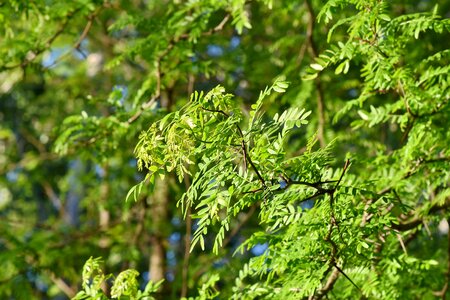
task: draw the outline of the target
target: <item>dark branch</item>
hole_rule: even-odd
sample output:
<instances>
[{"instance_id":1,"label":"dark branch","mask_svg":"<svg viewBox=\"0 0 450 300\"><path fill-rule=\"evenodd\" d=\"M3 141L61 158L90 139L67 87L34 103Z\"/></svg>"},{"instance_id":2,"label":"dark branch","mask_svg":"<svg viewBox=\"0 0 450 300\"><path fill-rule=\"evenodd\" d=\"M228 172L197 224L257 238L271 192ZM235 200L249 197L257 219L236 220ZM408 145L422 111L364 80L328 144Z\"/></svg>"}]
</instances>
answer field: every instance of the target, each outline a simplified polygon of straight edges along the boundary
<instances>
[{"instance_id":1,"label":"dark branch","mask_svg":"<svg viewBox=\"0 0 450 300\"><path fill-rule=\"evenodd\" d=\"M346 274L341 268L336 265L338 264L334 264L334 266L339 272L340 273L348 280L349 280L351 284L355 287L361 292L363 291L353 282L351 278L347 275Z\"/></svg>"},{"instance_id":2,"label":"dark branch","mask_svg":"<svg viewBox=\"0 0 450 300\"><path fill-rule=\"evenodd\" d=\"M261 183L265 190L266 186L267 187L264 179L256 166L252 160L248 152L246 143L245 142L245 137L241 128L237 123L236 126L238 132L241 139L241 146L245 164L248 160L248 162L254 171ZM200 108L206 111L215 113L219 113L227 117L228 118L231 116L222 110L212 109L210 109L203 107Z\"/></svg>"}]
</instances>

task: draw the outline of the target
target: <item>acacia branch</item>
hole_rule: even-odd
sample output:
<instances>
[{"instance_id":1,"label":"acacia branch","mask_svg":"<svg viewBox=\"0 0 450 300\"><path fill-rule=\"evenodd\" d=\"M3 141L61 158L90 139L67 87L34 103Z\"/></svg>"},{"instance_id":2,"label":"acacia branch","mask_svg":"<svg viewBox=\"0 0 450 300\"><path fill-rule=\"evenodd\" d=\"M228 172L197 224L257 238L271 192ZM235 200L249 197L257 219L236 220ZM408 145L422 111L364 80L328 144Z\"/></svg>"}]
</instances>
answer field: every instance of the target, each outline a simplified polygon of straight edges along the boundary
<instances>
[{"instance_id":1,"label":"acacia branch","mask_svg":"<svg viewBox=\"0 0 450 300\"><path fill-rule=\"evenodd\" d=\"M14 69L18 67L24 68L34 61L38 56L51 47L52 43L64 32L69 23L75 14L76 15L79 11L81 11L83 7L80 7L68 13L65 17L64 21L60 24L59 28L55 31L51 37L47 39L43 46L41 46L34 50L30 50L32 55L26 58L21 62L17 64L9 66L4 66L1 68L5 70L10 69Z\"/></svg>"},{"instance_id":2,"label":"acacia branch","mask_svg":"<svg viewBox=\"0 0 450 300\"><path fill-rule=\"evenodd\" d=\"M203 107L200 108L206 111L215 113L219 113L227 117L228 118L231 116L222 110L210 109Z\"/></svg>"},{"instance_id":3,"label":"acacia branch","mask_svg":"<svg viewBox=\"0 0 450 300\"><path fill-rule=\"evenodd\" d=\"M93 22L93 20L100 11L100 9L95 12L89 15L88 17L88 21L82 33L77 41L73 46L74 49L79 49L83 40L86 38L92 26Z\"/></svg>"},{"instance_id":4,"label":"acacia branch","mask_svg":"<svg viewBox=\"0 0 450 300\"><path fill-rule=\"evenodd\" d=\"M64 219L66 219L67 214L61 200L58 196L53 188L48 181L44 180L42 183L42 186L46 194L50 201L53 205L55 209L57 209L60 215Z\"/></svg>"},{"instance_id":5,"label":"acacia branch","mask_svg":"<svg viewBox=\"0 0 450 300\"><path fill-rule=\"evenodd\" d=\"M359 286L355 284L349 276L344 272L343 271L337 264L334 264L334 266L339 272L340 273L355 287L361 292L363 291L359 288Z\"/></svg>"},{"instance_id":6,"label":"acacia branch","mask_svg":"<svg viewBox=\"0 0 450 300\"><path fill-rule=\"evenodd\" d=\"M404 89L404 86L401 80L398 81L399 89L400 93L404 100L405 106L408 113L412 118L413 120L417 118L418 116L417 114L413 112L409 104L409 102L406 93Z\"/></svg>"},{"instance_id":7,"label":"acacia branch","mask_svg":"<svg viewBox=\"0 0 450 300\"><path fill-rule=\"evenodd\" d=\"M439 297L443 300L447 299L446 298L446 295L449 288L450 274L450 229L447 234L447 238L448 242L447 247L447 270L445 274L445 282L441 290L437 291L433 291L433 295L437 297ZM448 218L447 217L447 222L450 226L450 219Z\"/></svg>"},{"instance_id":8,"label":"acacia branch","mask_svg":"<svg viewBox=\"0 0 450 300\"><path fill-rule=\"evenodd\" d=\"M341 174L339 180L329 180L313 182L302 181L292 180L285 176L281 176L286 183L286 187L282 188L281 187L272 192L280 192L284 190L288 187L292 185L302 185L316 189L316 192L312 195L306 198L300 200L300 202L305 202L316 198L325 195L329 195L331 200L330 205L332 206L333 200L333 196L335 192L338 188L342 180L350 165L350 161L346 160ZM324 184L329 184L332 183L336 183L334 187L328 188L323 187ZM260 188L252 191L246 192L244 193L254 193L260 191Z\"/></svg>"},{"instance_id":9,"label":"acacia branch","mask_svg":"<svg viewBox=\"0 0 450 300\"><path fill-rule=\"evenodd\" d=\"M310 299L318 300L319 299L323 298L329 292L333 289L334 285L338 278L340 273L338 269L334 267L333 271L328 278L326 283L322 289L318 290L314 296L310 297Z\"/></svg>"},{"instance_id":10,"label":"acacia branch","mask_svg":"<svg viewBox=\"0 0 450 300\"><path fill-rule=\"evenodd\" d=\"M136 121L142 114L142 113L150 107L154 105L156 101L161 95L161 78L162 76L160 68L160 60L159 58L156 62L156 68L155 72L156 82L156 91L154 95L146 102L142 104L137 112L127 120L127 123L130 124Z\"/></svg>"},{"instance_id":11,"label":"acacia branch","mask_svg":"<svg viewBox=\"0 0 450 300\"><path fill-rule=\"evenodd\" d=\"M227 13L220 23L216 26L208 31L202 33L201 35L204 36L208 36L220 31L223 30L224 27L226 23L227 23L231 16L229 13ZM189 33L185 33L181 35L180 35L177 41L180 39L187 39L190 37Z\"/></svg>"},{"instance_id":12,"label":"acacia branch","mask_svg":"<svg viewBox=\"0 0 450 300\"><path fill-rule=\"evenodd\" d=\"M302 185L314 188L315 189L322 192L327 192L331 191L330 189L326 189L321 186L324 184L337 182L337 180L319 181L312 183L304 181L289 180L288 182L287 180L287 185L292 185L290 184L297 185Z\"/></svg>"},{"instance_id":13,"label":"acacia branch","mask_svg":"<svg viewBox=\"0 0 450 300\"><path fill-rule=\"evenodd\" d=\"M261 183L264 189L266 189L266 183L264 179L256 166L252 160L248 152L247 146L245 141L245 137L241 128L238 124L235 124L241 140L241 147L243 154L245 164L248 160L248 162L254 171ZM203 107L200 108L206 111L215 113L219 113L227 117L228 118L231 116L222 110L210 109Z\"/></svg>"},{"instance_id":14,"label":"acacia branch","mask_svg":"<svg viewBox=\"0 0 450 300\"><path fill-rule=\"evenodd\" d=\"M425 222L424 217L421 217L417 215L406 221L401 222L397 223L399 224L391 223L391 228L398 231L407 231L413 229L417 227ZM428 214L430 214L446 209L450 207L450 199L447 199L444 204L439 205L438 203L434 205L428 210Z\"/></svg>"},{"instance_id":15,"label":"acacia branch","mask_svg":"<svg viewBox=\"0 0 450 300\"><path fill-rule=\"evenodd\" d=\"M127 123L130 124L137 120L142 114L145 110L152 106L161 95L161 81L164 76L161 72L161 62L163 58L167 56L177 43L181 40L185 40L190 37L189 33L185 33L177 37L170 39L166 48L160 53L156 59L157 68L156 69L156 74L157 86L155 94L145 103L141 105L141 106L137 112L127 120ZM206 36L211 35L217 32L222 30L230 18L230 14L227 14L221 22L217 26L210 30L203 33L202 32L202 36Z\"/></svg>"},{"instance_id":16,"label":"acacia branch","mask_svg":"<svg viewBox=\"0 0 450 300\"><path fill-rule=\"evenodd\" d=\"M256 203L251 206L249 211L246 213L244 215L240 221L233 229L229 235L224 239L222 244L223 246L224 247L229 244L229 243L239 232L243 225L249 221L251 217L254 213L259 205Z\"/></svg>"},{"instance_id":17,"label":"acacia branch","mask_svg":"<svg viewBox=\"0 0 450 300\"><path fill-rule=\"evenodd\" d=\"M41 154L46 154L47 152L46 147L43 143L24 127L19 128L19 130L20 133L28 143L29 143Z\"/></svg>"},{"instance_id":18,"label":"acacia branch","mask_svg":"<svg viewBox=\"0 0 450 300\"><path fill-rule=\"evenodd\" d=\"M446 156L442 156L444 157L431 158L431 159L418 158L414 166L401 177L400 180L403 180L408 178L414 175L419 171L421 166L426 164L445 161L450 162L450 157ZM395 185L391 185L377 192L378 195L381 196L391 192L394 189Z\"/></svg>"},{"instance_id":19,"label":"acacia branch","mask_svg":"<svg viewBox=\"0 0 450 300\"><path fill-rule=\"evenodd\" d=\"M76 291L70 286L61 278L56 276L53 272L50 272L50 278L53 283L68 297L71 298L75 297L76 293Z\"/></svg>"},{"instance_id":20,"label":"acacia branch","mask_svg":"<svg viewBox=\"0 0 450 300\"><path fill-rule=\"evenodd\" d=\"M67 51L56 59L53 63L48 66L47 66L43 69L45 70L49 69L57 64L63 60L74 50L78 51L86 60L87 56L80 48L82 42L87 36L92 27L93 21L95 18L101 11L105 6L106 8L106 3L99 7L92 13L87 17L87 22L81 34L70 50Z\"/></svg>"},{"instance_id":21,"label":"acacia branch","mask_svg":"<svg viewBox=\"0 0 450 300\"><path fill-rule=\"evenodd\" d=\"M243 215L243 217L238 221L240 221L233 229L229 235L223 240L222 244L222 248L225 248L231 241L239 232L244 225L250 220L252 216L255 212L259 205L259 203L254 203L250 208L248 212ZM196 279L210 268L210 264L206 264L196 272L193 277Z\"/></svg>"},{"instance_id":22,"label":"acacia branch","mask_svg":"<svg viewBox=\"0 0 450 300\"><path fill-rule=\"evenodd\" d=\"M338 248L336 244L332 239L333 229L336 228L340 235L339 225L334 215L333 203L334 201L334 195L350 165L350 160L347 159L344 164L343 169L339 178L333 188L329 189L318 190L314 196L322 194L328 194L330 198L330 212L331 210L329 228L327 234L324 239L327 242L331 245L331 253L329 261L329 266L325 274L327 274L333 266L335 268L333 272L328 279L326 284L324 288L316 292L311 299L320 299L327 295L328 292L332 290L334 284L338 277L339 273L341 274L348 280L361 292L361 290L350 278L337 264L338 254Z\"/></svg>"}]
</instances>

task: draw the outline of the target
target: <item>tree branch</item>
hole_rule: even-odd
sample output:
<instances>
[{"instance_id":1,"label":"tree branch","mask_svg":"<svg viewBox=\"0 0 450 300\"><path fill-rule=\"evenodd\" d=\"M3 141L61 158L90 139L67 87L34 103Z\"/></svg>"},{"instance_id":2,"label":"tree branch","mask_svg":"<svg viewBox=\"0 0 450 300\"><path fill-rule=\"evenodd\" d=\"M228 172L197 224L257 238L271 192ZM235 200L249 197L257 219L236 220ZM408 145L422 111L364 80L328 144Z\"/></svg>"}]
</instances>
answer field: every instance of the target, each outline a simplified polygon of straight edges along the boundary
<instances>
[{"instance_id":1,"label":"tree branch","mask_svg":"<svg viewBox=\"0 0 450 300\"><path fill-rule=\"evenodd\" d=\"M321 147L325 146L324 130L325 124L325 111L324 96L320 78L318 76L315 80L315 82L317 93L317 98L318 120L318 137ZM315 14L312 5L309 0L305 0L306 5L309 17L306 34L309 51L313 59L318 56L318 50L313 37L315 20Z\"/></svg>"},{"instance_id":2,"label":"tree branch","mask_svg":"<svg viewBox=\"0 0 450 300\"><path fill-rule=\"evenodd\" d=\"M245 162L249 161L248 162L254 171L261 183L264 189L266 189L266 183L264 179L256 166L252 160L248 152L247 146L245 142L245 137L241 128L237 123L236 125L241 141L241 148L243 153L244 161ZM231 116L222 110L210 109L203 107L200 108L206 111L215 113L219 113L227 117L228 118Z\"/></svg>"},{"instance_id":3,"label":"tree branch","mask_svg":"<svg viewBox=\"0 0 450 300\"><path fill-rule=\"evenodd\" d=\"M420 166L424 165L425 164L439 162L445 161L449 161L450 163L450 157L444 156L442 157L432 158L430 159L418 158L415 165L400 178L400 180L403 180L408 178L414 175L420 170ZM378 195L381 196L386 194L392 191L395 185L391 185L377 192Z\"/></svg>"},{"instance_id":4,"label":"tree branch","mask_svg":"<svg viewBox=\"0 0 450 300\"><path fill-rule=\"evenodd\" d=\"M311 299L320 299L325 296L326 296L328 292L332 290L334 284L337 279L339 272L347 279L361 292L360 288L349 278L337 264L338 254L338 248L336 244L332 238L333 229L336 228L340 235L339 225L334 215L333 205L334 199L334 195L350 165L350 160L347 159L344 164L341 174L334 187L330 189L318 190L317 194L328 194L330 198L330 222L328 232L324 239L326 242L330 243L331 247L331 255L329 261L329 267L325 273L326 275L333 266L335 269L328 279L326 284L324 288L315 293Z\"/></svg>"},{"instance_id":5,"label":"tree branch","mask_svg":"<svg viewBox=\"0 0 450 300\"><path fill-rule=\"evenodd\" d=\"M79 11L81 11L83 7L80 7L70 12L66 15L64 20L59 27L49 39L45 42L43 46L36 48L38 49L30 50L32 55L26 58L21 62L17 64L9 66L4 66L0 69L6 70L10 69L14 69L18 67L24 68L34 61L38 56L51 47L52 43L64 32L69 23L75 14L76 15Z\"/></svg>"},{"instance_id":6,"label":"tree branch","mask_svg":"<svg viewBox=\"0 0 450 300\"><path fill-rule=\"evenodd\" d=\"M50 278L55 285L68 297L71 298L75 297L76 293L76 291L66 283L63 279L58 277L52 272L50 272Z\"/></svg>"},{"instance_id":7,"label":"tree branch","mask_svg":"<svg viewBox=\"0 0 450 300\"><path fill-rule=\"evenodd\" d=\"M401 231L405 231L413 229L424 223L424 221L423 217L417 215L412 218L408 220L403 222L399 222L398 224L392 223L391 224L391 228L395 230ZM428 215L450 207L450 198L446 199L445 203L441 205L436 204L432 206L431 207L428 211ZM414 210L418 212L418 209Z\"/></svg>"},{"instance_id":8,"label":"tree branch","mask_svg":"<svg viewBox=\"0 0 450 300\"><path fill-rule=\"evenodd\" d=\"M150 107L154 105L156 101L161 95L161 76L162 78L160 67L160 60L159 58L156 62L156 66L155 75L157 81L156 86L156 91L154 95L146 102L142 104L137 112L127 120L127 123L130 124L136 121L142 114L142 113Z\"/></svg>"},{"instance_id":9,"label":"tree branch","mask_svg":"<svg viewBox=\"0 0 450 300\"><path fill-rule=\"evenodd\" d=\"M229 244L230 241L237 235L244 224L248 222L248 221L254 213L259 205L256 203L251 206L249 211L246 213L244 215L240 221L233 229L229 235L224 239L222 244L223 246L224 247Z\"/></svg>"},{"instance_id":10,"label":"tree branch","mask_svg":"<svg viewBox=\"0 0 450 300\"><path fill-rule=\"evenodd\" d=\"M161 62L163 58L167 55L180 40L184 40L189 38L189 33L185 33L177 37L172 38L168 43L167 47L159 54L156 60L157 67L156 70L156 74L157 86L155 94L145 103L141 105L141 106L137 112L127 120L127 123L130 124L137 120L141 116L143 112L154 104L161 94L161 81L164 76L161 72ZM221 22L217 26L210 30L203 33L202 32L202 36L206 36L211 35L217 32L222 30L230 18L230 14L227 14Z\"/></svg>"},{"instance_id":11,"label":"tree branch","mask_svg":"<svg viewBox=\"0 0 450 300\"><path fill-rule=\"evenodd\" d=\"M92 27L93 21L98 14L100 13L103 8L107 6L105 2L103 5L97 8L94 12L89 15L88 14L87 20L88 20L81 34L70 50L67 51L56 59L55 60L54 62L44 68L44 70L47 70L51 68L62 61L63 60L74 50L80 52L83 57L86 58L86 54L82 51L80 47L82 42L87 36Z\"/></svg>"}]
</instances>

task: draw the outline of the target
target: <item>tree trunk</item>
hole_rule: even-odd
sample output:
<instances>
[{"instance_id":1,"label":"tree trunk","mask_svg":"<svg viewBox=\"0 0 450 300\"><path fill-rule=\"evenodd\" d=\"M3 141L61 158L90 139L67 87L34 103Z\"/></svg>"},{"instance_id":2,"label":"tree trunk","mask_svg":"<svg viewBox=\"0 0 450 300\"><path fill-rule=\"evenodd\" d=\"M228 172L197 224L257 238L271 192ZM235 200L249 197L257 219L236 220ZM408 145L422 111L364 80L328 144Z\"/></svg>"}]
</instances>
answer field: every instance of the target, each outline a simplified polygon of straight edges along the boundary
<instances>
[{"instance_id":1,"label":"tree trunk","mask_svg":"<svg viewBox=\"0 0 450 300\"><path fill-rule=\"evenodd\" d=\"M168 183L163 181L158 177L155 183L155 192L151 200L151 220L152 228L150 256L149 267L150 280L156 282L165 278L166 264L166 254L165 243L166 233L164 229L168 224L169 220L167 220L169 200L169 192Z\"/></svg>"}]
</instances>

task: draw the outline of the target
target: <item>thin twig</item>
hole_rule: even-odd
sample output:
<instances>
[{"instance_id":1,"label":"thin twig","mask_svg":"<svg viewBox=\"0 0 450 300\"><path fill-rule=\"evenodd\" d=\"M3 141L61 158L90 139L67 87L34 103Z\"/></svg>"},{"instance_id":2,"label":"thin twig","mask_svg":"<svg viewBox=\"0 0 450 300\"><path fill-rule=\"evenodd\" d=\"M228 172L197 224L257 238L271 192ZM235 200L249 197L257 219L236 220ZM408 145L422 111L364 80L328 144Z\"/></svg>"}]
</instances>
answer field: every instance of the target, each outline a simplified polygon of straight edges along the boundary
<instances>
[{"instance_id":1,"label":"thin twig","mask_svg":"<svg viewBox=\"0 0 450 300\"><path fill-rule=\"evenodd\" d=\"M157 86L155 94L145 103L141 105L141 106L137 112L127 120L127 123L130 124L137 120L142 114L145 110L152 106L161 95L161 80L163 76L161 72L161 62L164 57L171 51L178 41L188 39L190 35L186 33L179 36L169 40L167 47L159 54L156 60L157 68L156 72L157 72L156 78L157 82ZM221 22L217 26L210 30L203 33L202 35L205 36L211 35L217 32L222 30L229 19L231 14L227 14Z\"/></svg>"},{"instance_id":2,"label":"thin twig","mask_svg":"<svg viewBox=\"0 0 450 300\"><path fill-rule=\"evenodd\" d=\"M87 36L92 26L94 18L99 14L104 7L105 6L102 6L98 8L92 13L87 17L88 20L86 25L81 34L70 50L67 51L56 59L55 60L54 62L44 68L44 70L50 69L51 68L62 61L63 60L74 50L78 51L85 59L87 57L85 53L82 51L80 47L82 42Z\"/></svg>"},{"instance_id":3,"label":"thin twig","mask_svg":"<svg viewBox=\"0 0 450 300\"><path fill-rule=\"evenodd\" d=\"M222 247L223 247L227 246L232 239L237 235L244 224L248 222L248 221L254 213L259 205L256 203L251 206L249 211L245 214L244 215L240 221L233 229L227 237L223 240Z\"/></svg>"},{"instance_id":4,"label":"thin twig","mask_svg":"<svg viewBox=\"0 0 450 300\"><path fill-rule=\"evenodd\" d=\"M264 179L256 166L252 160L248 152L247 146L245 142L245 137L241 128L237 123L236 126L238 132L241 139L241 147L243 154L245 164L248 160L248 162L257 176L261 183L264 189L266 189L266 183ZM219 113L227 117L228 118L231 116L222 110L212 109L210 109L203 107L200 108L206 111L215 113Z\"/></svg>"},{"instance_id":5,"label":"thin twig","mask_svg":"<svg viewBox=\"0 0 450 300\"><path fill-rule=\"evenodd\" d=\"M23 127L22 126L19 130L20 134L24 137L26 141L33 145L36 150L41 154L43 154L47 153L46 146L30 132L25 128Z\"/></svg>"},{"instance_id":6,"label":"thin twig","mask_svg":"<svg viewBox=\"0 0 450 300\"><path fill-rule=\"evenodd\" d=\"M325 124L325 107L323 90L321 84L320 78L318 76L315 80L315 82L317 93L318 122L318 132L317 136L319 140L321 148L325 146L324 130ZM309 16L307 27L307 32L306 32L308 48L311 55L313 59L318 56L318 52L317 47L315 43L313 35L314 31L315 15L312 5L309 0L305 0L305 2Z\"/></svg>"},{"instance_id":7,"label":"thin twig","mask_svg":"<svg viewBox=\"0 0 450 300\"><path fill-rule=\"evenodd\" d=\"M248 191L242 192L242 194L252 194L262 191L264 191L264 188L259 188L257 189L256 189Z\"/></svg>"},{"instance_id":8,"label":"thin twig","mask_svg":"<svg viewBox=\"0 0 450 300\"><path fill-rule=\"evenodd\" d=\"M415 119L419 116L417 114L412 111L408 101L408 98L404 89L404 86L401 80L398 81L398 82L400 93L404 100L406 109L408 113L409 114L410 114L413 119Z\"/></svg>"},{"instance_id":9,"label":"thin twig","mask_svg":"<svg viewBox=\"0 0 450 300\"><path fill-rule=\"evenodd\" d=\"M156 62L155 76L156 78L156 90L154 95L146 102L142 104L137 112L127 120L127 123L130 124L137 120L142 114L142 113L150 107L154 105L156 101L161 95L161 77L160 62L158 59Z\"/></svg>"},{"instance_id":10,"label":"thin twig","mask_svg":"<svg viewBox=\"0 0 450 300\"><path fill-rule=\"evenodd\" d=\"M415 165L403 175L399 180L403 180L413 176L414 175L419 171L421 166L430 163L432 163L444 161L450 161L450 157L446 156L442 157L439 157L430 159L418 158ZM389 193L394 189L395 185L396 184L392 184L392 185L386 187L377 192L379 196L374 202L379 199L381 198L381 196Z\"/></svg>"},{"instance_id":11,"label":"thin twig","mask_svg":"<svg viewBox=\"0 0 450 300\"><path fill-rule=\"evenodd\" d=\"M407 249L400 234L397 233L396 236L399 241L400 244L403 251L405 255L408 255L407 250Z\"/></svg>"},{"instance_id":12,"label":"thin twig","mask_svg":"<svg viewBox=\"0 0 450 300\"><path fill-rule=\"evenodd\" d=\"M244 214L244 216L239 220L240 222L236 225L228 236L223 240L222 244L222 248L225 248L231 241L239 232L244 225L250 220L252 216L255 212L259 205L259 203L254 203L250 208L248 212ZM197 278L207 270L210 268L210 264L206 264L201 268L194 274L193 278Z\"/></svg>"},{"instance_id":13,"label":"thin twig","mask_svg":"<svg viewBox=\"0 0 450 300\"><path fill-rule=\"evenodd\" d=\"M331 253L329 261L329 267L325 274L326 274L330 271L331 267L333 267L346 278L360 291L361 291L359 287L349 278L337 264L338 248L336 244L332 238L333 229L336 228L342 240L341 232L340 234L339 224L335 217L334 212L333 206L334 200L334 195L342 181L343 177L347 171L350 165L350 160L347 159L344 164L342 172L334 187L330 189L326 189L318 190L314 197L319 195L328 194L330 198L329 204L330 206L330 219L329 228L327 234L323 239L331 245ZM310 299L320 299L327 295L327 293L331 291L335 281L337 280L337 275L334 271L330 276L325 287L317 291Z\"/></svg>"},{"instance_id":14,"label":"thin twig","mask_svg":"<svg viewBox=\"0 0 450 300\"><path fill-rule=\"evenodd\" d=\"M398 231L406 231L414 229L424 223L424 218L419 215L417 215L406 221L400 222L397 224L393 223L391 224L391 228ZM437 204L433 205L427 210L428 214L428 215L448 208L450 207L450 198L445 201L445 203L439 205ZM419 213L419 208L415 210Z\"/></svg>"},{"instance_id":15,"label":"thin twig","mask_svg":"<svg viewBox=\"0 0 450 300\"><path fill-rule=\"evenodd\" d=\"M327 189L326 189L321 186L324 184L337 182L337 180L320 181L312 183L304 181L300 181L290 180L286 182L289 186L290 184L299 185L303 185L314 188L319 191L321 191L326 192L331 190Z\"/></svg>"},{"instance_id":16,"label":"thin twig","mask_svg":"<svg viewBox=\"0 0 450 300\"><path fill-rule=\"evenodd\" d=\"M47 196L53 205L55 209L57 209L62 219L66 219L67 214L61 200L58 196L53 188L48 181L44 180L42 183L42 186Z\"/></svg>"},{"instance_id":17,"label":"thin twig","mask_svg":"<svg viewBox=\"0 0 450 300\"><path fill-rule=\"evenodd\" d=\"M188 288L189 263L190 255L190 248L192 229L192 225L191 206L187 207L186 215L185 220L186 218L186 229L184 241L184 254L182 270L182 283L180 299L186 297ZM191 185L190 181L188 176L184 176L184 179L186 190L187 191Z\"/></svg>"},{"instance_id":18,"label":"thin twig","mask_svg":"<svg viewBox=\"0 0 450 300\"><path fill-rule=\"evenodd\" d=\"M50 272L50 278L53 283L68 297L71 298L75 297L76 293L76 291L65 282L62 278L58 277L52 272Z\"/></svg>"},{"instance_id":19,"label":"thin twig","mask_svg":"<svg viewBox=\"0 0 450 300\"><path fill-rule=\"evenodd\" d=\"M78 8L70 12L66 15L65 19L61 24L54 34L43 44L45 45L34 50L30 50L32 54L33 55L25 59L21 62L17 64L10 66L3 66L2 69L14 69L18 67L24 68L30 64L32 62L42 53L51 47L52 43L64 32L70 21L75 14L82 10L83 6Z\"/></svg>"},{"instance_id":20,"label":"thin twig","mask_svg":"<svg viewBox=\"0 0 450 300\"><path fill-rule=\"evenodd\" d=\"M231 16L228 12L219 24L212 29L211 29L208 31L202 33L202 36L208 36L220 31L223 30L223 29L225 25L228 21L230 18ZM181 35L180 35L176 41L176 42L180 39L187 39L190 37L189 33L185 33Z\"/></svg>"},{"instance_id":21,"label":"thin twig","mask_svg":"<svg viewBox=\"0 0 450 300\"><path fill-rule=\"evenodd\" d=\"M337 266L337 264L334 265L334 266L339 272L340 273L355 287L361 292L363 291L359 288L359 286L354 283L351 278L347 275L346 274L341 268Z\"/></svg>"}]
</instances>

